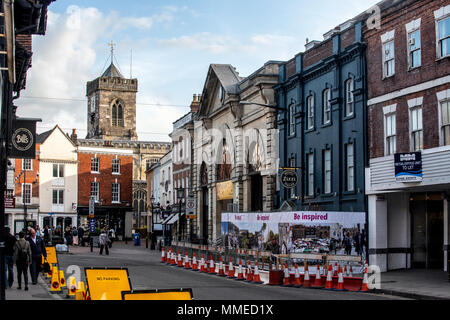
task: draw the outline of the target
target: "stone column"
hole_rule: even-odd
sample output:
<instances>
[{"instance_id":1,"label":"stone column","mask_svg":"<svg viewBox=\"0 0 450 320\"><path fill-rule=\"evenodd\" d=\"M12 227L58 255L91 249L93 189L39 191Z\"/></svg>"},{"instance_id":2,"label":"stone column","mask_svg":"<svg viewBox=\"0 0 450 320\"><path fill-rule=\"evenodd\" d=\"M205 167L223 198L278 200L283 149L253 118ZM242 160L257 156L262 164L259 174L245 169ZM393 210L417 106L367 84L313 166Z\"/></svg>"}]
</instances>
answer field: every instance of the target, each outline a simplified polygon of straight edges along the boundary
<instances>
[{"instance_id":1,"label":"stone column","mask_svg":"<svg viewBox=\"0 0 450 320\"><path fill-rule=\"evenodd\" d=\"M369 244L369 257L370 265L375 265L379 266L382 272L387 271L387 252L388 242L387 223L388 225L387 216L387 202L383 196L377 195L368 195L368 212Z\"/></svg>"}]
</instances>

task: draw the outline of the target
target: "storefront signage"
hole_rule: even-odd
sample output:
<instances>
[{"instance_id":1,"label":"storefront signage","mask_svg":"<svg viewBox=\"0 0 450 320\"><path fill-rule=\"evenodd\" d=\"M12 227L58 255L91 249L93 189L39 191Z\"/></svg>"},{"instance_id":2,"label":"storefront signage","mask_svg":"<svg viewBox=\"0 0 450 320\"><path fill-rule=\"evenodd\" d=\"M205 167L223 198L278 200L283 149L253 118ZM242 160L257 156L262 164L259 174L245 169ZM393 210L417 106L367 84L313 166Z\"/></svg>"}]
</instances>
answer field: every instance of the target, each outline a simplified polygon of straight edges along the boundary
<instances>
[{"instance_id":1,"label":"storefront signage","mask_svg":"<svg viewBox=\"0 0 450 320\"><path fill-rule=\"evenodd\" d=\"M5 208L15 208L15 199L14 197L10 198L11 197L5 197Z\"/></svg>"},{"instance_id":2,"label":"storefront signage","mask_svg":"<svg viewBox=\"0 0 450 320\"><path fill-rule=\"evenodd\" d=\"M288 189L295 188L297 185L298 181L298 177L297 173L293 170L286 170L282 172L280 179L283 186L283 187Z\"/></svg>"},{"instance_id":3,"label":"storefront signage","mask_svg":"<svg viewBox=\"0 0 450 320\"><path fill-rule=\"evenodd\" d=\"M421 152L415 152L411 153L399 153L394 155L395 178L396 182L401 182L405 183L410 182L418 182L422 181L422 163Z\"/></svg>"},{"instance_id":4,"label":"storefront signage","mask_svg":"<svg viewBox=\"0 0 450 320\"><path fill-rule=\"evenodd\" d=\"M9 157L13 158L30 159L35 159L36 131L36 122L42 120L38 119L21 119L19 118L14 121L13 130L11 140L12 144L12 148L10 152Z\"/></svg>"},{"instance_id":5,"label":"storefront signage","mask_svg":"<svg viewBox=\"0 0 450 320\"><path fill-rule=\"evenodd\" d=\"M219 183L216 184L217 194L217 200L232 200L233 198L233 184L231 180L227 181Z\"/></svg>"}]
</instances>

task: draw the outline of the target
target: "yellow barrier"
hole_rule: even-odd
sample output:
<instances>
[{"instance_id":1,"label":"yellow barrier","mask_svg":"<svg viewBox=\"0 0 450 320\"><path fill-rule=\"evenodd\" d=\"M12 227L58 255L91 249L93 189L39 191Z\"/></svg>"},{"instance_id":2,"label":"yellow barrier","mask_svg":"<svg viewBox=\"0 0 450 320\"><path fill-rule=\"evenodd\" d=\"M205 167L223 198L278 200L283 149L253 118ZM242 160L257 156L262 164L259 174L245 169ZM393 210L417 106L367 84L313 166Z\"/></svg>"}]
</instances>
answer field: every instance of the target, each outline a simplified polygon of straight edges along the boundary
<instances>
[{"instance_id":1,"label":"yellow barrier","mask_svg":"<svg viewBox=\"0 0 450 320\"><path fill-rule=\"evenodd\" d=\"M70 297L74 297L76 293L77 289L77 287L76 278L74 276L70 276L68 280L69 280L68 295Z\"/></svg>"},{"instance_id":2,"label":"yellow barrier","mask_svg":"<svg viewBox=\"0 0 450 320\"><path fill-rule=\"evenodd\" d=\"M58 269L56 268L58 267L54 266L52 271L52 275L50 287L51 288L50 291L52 293L57 293L61 292L60 282Z\"/></svg>"},{"instance_id":3,"label":"yellow barrier","mask_svg":"<svg viewBox=\"0 0 450 320\"><path fill-rule=\"evenodd\" d=\"M130 280L127 268L85 268L85 275L87 286L87 293L91 300L122 300L121 291L131 291L132 289Z\"/></svg>"},{"instance_id":4,"label":"yellow barrier","mask_svg":"<svg viewBox=\"0 0 450 320\"><path fill-rule=\"evenodd\" d=\"M192 289L157 289L153 290L144 290L126 291L122 291L122 300L192 300L193 298Z\"/></svg>"}]
</instances>

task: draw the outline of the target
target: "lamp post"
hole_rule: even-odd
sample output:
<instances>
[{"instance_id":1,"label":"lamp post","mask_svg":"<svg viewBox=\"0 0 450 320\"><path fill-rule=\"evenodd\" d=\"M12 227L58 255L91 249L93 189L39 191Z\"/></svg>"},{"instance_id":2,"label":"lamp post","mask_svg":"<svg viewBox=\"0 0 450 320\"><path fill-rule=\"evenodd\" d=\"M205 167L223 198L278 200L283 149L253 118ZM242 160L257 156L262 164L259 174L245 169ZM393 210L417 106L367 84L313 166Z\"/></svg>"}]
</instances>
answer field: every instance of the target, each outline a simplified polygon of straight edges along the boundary
<instances>
[{"instance_id":1,"label":"lamp post","mask_svg":"<svg viewBox=\"0 0 450 320\"><path fill-rule=\"evenodd\" d=\"M151 229L150 227L151 233L151 249L154 249L155 245L153 241L154 237L154 208L153 206L155 198L154 199L153 193L150 199L151 203Z\"/></svg>"},{"instance_id":2,"label":"lamp post","mask_svg":"<svg viewBox=\"0 0 450 320\"><path fill-rule=\"evenodd\" d=\"M182 230L181 229L181 201L184 197L185 190L183 189L185 188L178 188L176 189L177 193L177 198L179 203L178 218L178 241L181 241L181 234Z\"/></svg>"}]
</instances>

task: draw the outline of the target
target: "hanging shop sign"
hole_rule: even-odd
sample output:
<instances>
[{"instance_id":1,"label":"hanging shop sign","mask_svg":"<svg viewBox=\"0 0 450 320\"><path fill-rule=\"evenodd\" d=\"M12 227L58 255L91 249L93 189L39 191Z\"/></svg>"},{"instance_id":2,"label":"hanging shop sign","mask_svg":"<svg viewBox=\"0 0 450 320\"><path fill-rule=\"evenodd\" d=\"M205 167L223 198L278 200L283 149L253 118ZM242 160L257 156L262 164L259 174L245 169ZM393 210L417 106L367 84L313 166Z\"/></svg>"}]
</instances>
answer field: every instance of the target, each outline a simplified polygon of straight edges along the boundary
<instances>
[{"instance_id":1,"label":"hanging shop sign","mask_svg":"<svg viewBox=\"0 0 450 320\"><path fill-rule=\"evenodd\" d=\"M232 200L233 198L233 184L231 180L227 181L219 183L216 184L217 194L217 200Z\"/></svg>"},{"instance_id":2,"label":"hanging shop sign","mask_svg":"<svg viewBox=\"0 0 450 320\"><path fill-rule=\"evenodd\" d=\"M296 187L298 182L298 177L297 173L293 170L284 170L281 175L280 177L280 181L284 188L291 189Z\"/></svg>"},{"instance_id":3,"label":"hanging shop sign","mask_svg":"<svg viewBox=\"0 0 450 320\"><path fill-rule=\"evenodd\" d=\"M12 148L10 152L9 157L13 158L28 159L34 159L36 154L35 150L36 142L36 122L42 120L38 119L31 119L17 118L13 124L13 128L11 140Z\"/></svg>"},{"instance_id":4,"label":"hanging shop sign","mask_svg":"<svg viewBox=\"0 0 450 320\"><path fill-rule=\"evenodd\" d=\"M396 182L401 182L405 183L412 182L418 182L422 181L422 161L421 152L414 152L410 153L399 153L394 155L395 178Z\"/></svg>"}]
</instances>

